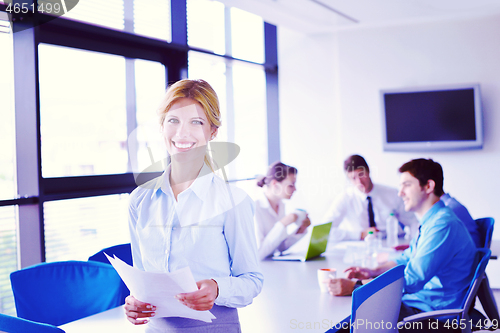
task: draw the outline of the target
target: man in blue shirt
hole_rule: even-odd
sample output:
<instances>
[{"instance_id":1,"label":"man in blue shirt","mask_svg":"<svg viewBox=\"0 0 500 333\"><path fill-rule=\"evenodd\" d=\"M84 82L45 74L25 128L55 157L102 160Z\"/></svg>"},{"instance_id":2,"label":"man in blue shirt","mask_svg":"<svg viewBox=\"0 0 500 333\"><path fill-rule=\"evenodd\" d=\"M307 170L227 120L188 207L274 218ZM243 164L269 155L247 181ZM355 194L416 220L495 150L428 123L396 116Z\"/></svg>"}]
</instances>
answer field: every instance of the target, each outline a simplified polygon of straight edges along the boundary
<instances>
[{"instance_id":1,"label":"man in blue shirt","mask_svg":"<svg viewBox=\"0 0 500 333\"><path fill-rule=\"evenodd\" d=\"M375 277L400 264L405 264L405 285L401 308L400 319L416 313L435 310L459 308L468 288L471 278L476 249L471 237L464 225L452 211L440 200L443 184L443 174L441 165L430 159L418 159L405 163L399 170L401 174L399 196L403 199L405 210L414 212L420 222L420 234L412 240L410 247L401 254L397 259L383 263L374 269L351 267L346 270L348 279L333 279L329 283L329 292L334 295L343 295L350 294L355 287L361 284L361 280ZM349 279L359 279L357 282Z\"/></svg>"}]
</instances>

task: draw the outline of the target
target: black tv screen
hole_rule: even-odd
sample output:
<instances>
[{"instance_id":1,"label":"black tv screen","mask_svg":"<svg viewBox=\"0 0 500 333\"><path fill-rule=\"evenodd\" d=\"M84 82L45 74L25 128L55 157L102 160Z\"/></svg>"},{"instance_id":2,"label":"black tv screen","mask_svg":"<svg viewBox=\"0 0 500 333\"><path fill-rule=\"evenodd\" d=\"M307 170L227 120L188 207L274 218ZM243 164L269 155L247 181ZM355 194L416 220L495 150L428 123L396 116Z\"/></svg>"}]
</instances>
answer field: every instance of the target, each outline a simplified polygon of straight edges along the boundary
<instances>
[{"instance_id":1,"label":"black tv screen","mask_svg":"<svg viewBox=\"0 0 500 333\"><path fill-rule=\"evenodd\" d=\"M460 86L435 88L419 88L396 90L386 90L381 92L382 104L382 112L384 136L384 150L391 151L423 151L446 150L482 148L482 119L479 94L479 85Z\"/></svg>"}]
</instances>

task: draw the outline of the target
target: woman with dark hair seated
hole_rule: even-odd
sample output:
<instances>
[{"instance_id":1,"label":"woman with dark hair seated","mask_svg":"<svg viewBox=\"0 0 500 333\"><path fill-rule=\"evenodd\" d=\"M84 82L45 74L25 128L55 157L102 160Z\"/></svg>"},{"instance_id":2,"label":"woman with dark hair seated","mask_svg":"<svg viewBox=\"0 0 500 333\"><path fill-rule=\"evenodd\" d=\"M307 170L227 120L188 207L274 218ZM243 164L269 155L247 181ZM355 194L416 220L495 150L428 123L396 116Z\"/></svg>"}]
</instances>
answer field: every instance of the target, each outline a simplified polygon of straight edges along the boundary
<instances>
[{"instance_id":1,"label":"woman with dark hair seated","mask_svg":"<svg viewBox=\"0 0 500 333\"><path fill-rule=\"evenodd\" d=\"M305 235L307 228L311 223L310 220L305 212L297 211L286 214L283 199L290 199L293 194L296 190L295 186L297 173L297 169L293 167L286 165L278 161L272 164L269 168L266 176L259 177L257 181L257 186L265 188L260 197L256 200L255 223L259 259L263 259L274 254L276 250L283 252ZM289 231L288 226L295 222L299 224L295 230ZM300 215L304 215L302 219Z\"/></svg>"}]
</instances>

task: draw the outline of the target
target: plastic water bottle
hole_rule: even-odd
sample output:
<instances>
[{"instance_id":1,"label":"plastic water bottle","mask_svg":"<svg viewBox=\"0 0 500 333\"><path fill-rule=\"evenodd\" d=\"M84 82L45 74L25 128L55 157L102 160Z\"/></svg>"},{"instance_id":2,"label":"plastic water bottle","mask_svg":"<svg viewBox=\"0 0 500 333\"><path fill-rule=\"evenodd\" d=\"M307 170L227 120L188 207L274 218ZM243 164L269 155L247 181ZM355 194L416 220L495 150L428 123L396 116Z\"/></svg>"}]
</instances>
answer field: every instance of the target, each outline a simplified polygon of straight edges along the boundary
<instances>
[{"instance_id":1,"label":"plastic water bottle","mask_svg":"<svg viewBox=\"0 0 500 333\"><path fill-rule=\"evenodd\" d=\"M404 229L404 233L405 233L404 237L405 241L409 242L411 238L411 230L410 226L405 226Z\"/></svg>"},{"instance_id":2,"label":"plastic water bottle","mask_svg":"<svg viewBox=\"0 0 500 333\"><path fill-rule=\"evenodd\" d=\"M377 267L378 264L377 259L377 240L376 236L373 231L369 231L367 236L364 239L365 244L366 248L365 259L363 265L365 267L369 268L373 268Z\"/></svg>"},{"instance_id":3,"label":"plastic water bottle","mask_svg":"<svg viewBox=\"0 0 500 333\"><path fill-rule=\"evenodd\" d=\"M387 219L386 223L387 239L387 247L394 247L398 245L398 235L399 223L397 219L394 214L395 213L391 213Z\"/></svg>"}]
</instances>

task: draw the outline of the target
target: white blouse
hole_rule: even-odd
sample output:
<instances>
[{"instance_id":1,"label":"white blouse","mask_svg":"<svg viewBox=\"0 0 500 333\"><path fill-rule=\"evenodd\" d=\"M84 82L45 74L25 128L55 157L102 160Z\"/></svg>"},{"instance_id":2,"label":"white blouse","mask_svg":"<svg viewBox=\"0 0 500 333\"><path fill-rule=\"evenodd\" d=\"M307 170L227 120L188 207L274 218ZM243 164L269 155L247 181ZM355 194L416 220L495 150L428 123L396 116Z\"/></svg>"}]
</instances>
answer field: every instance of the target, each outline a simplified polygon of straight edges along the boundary
<instances>
[{"instance_id":1,"label":"white blouse","mask_svg":"<svg viewBox=\"0 0 500 333\"><path fill-rule=\"evenodd\" d=\"M218 285L220 292L214 304L231 307L240 307L248 305L260 293L263 283L263 276L260 269L252 222L254 211L253 201L244 191L228 184L210 171L203 170L199 173L204 176L198 177L189 188L179 194L176 201L169 182L170 165L163 175L137 188L131 193L129 209L129 223L134 266L145 271L160 272L171 272L189 265L196 281L204 279L214 279Z\"/></svg>"},{"instance_id":2,"label":"white blouse","mask_svg":"<svg viewBox=\"0 0 500 333\"><path fill-rule=\"evenodd\" d=\"M266 196L262 193L256 201L255 199L255 226L258 249L258 255L261 260L269 256L273 255L276 250L283 252L294 244L307 233L296 234L297 229L296 228L289 234L286 227L279 221L286 215L285 210L285 206L283 202L279 202L278 213L276 213L270 204Z\"/></svg>"}]
</instances>

